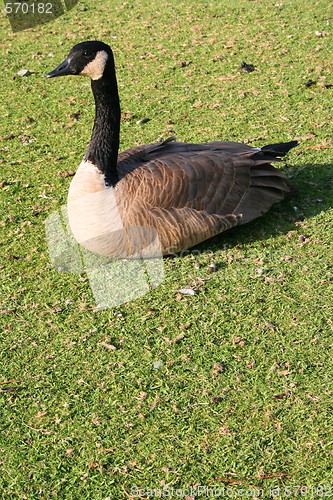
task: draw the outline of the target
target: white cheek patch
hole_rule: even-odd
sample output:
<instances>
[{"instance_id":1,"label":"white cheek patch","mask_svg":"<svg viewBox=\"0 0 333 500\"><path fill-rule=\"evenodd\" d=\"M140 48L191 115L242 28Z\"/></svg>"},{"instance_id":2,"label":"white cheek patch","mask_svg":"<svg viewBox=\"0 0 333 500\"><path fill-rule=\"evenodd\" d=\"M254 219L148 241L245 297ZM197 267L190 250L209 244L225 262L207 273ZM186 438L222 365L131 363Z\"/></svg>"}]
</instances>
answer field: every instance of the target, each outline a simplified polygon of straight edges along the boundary
<instances>
[{"instance_id":1,"label":"white cheek patch","mask_svg":"<svg viewBox=\"0 0 333 500\"><path fill-rule=\"evenodd\" d=\"M99 51L98 51L94 59L86 65L84 69L81 71L80 75L89 77L94 80L96 80L100 79L103 75L103 74L108 56L107 52L103 50Z\"/></svg>"}]
</instances>

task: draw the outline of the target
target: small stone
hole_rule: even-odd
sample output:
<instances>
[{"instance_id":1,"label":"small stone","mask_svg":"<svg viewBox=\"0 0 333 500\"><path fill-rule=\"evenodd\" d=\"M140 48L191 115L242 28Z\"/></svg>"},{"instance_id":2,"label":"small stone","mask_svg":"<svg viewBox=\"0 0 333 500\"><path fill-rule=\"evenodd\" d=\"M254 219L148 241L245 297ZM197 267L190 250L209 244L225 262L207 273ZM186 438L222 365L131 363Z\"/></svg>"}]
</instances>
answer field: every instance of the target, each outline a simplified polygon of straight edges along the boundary
<instances>
[{"instance_id":1,"label":"small stone","mask_svg":"<svg viewBox=\"0 0 333 500\"><path fill-rule=\"evenodd\" d=\"M23 77L25 76L29 76L33 73L26 69L22 69L18 71L17 74L18 75Z\"/></svg>"},{"instance_id":2,"label":"small stone","mask_svg":"<svg viewBox=\"0 0 333 500\"><path fill-rule=\"evenodd\" d=\"M153 368L156 369L161 369L163 365L163 362L161 361L154 361L153 364Z\"/></svg>"},{"instance_id":3,"label":"small stone","mask_svg":"<svg viewBox=\"0 0 333 500\"><path fill-rule=\"evenodd\" d=\"M298 236L300 237L298 238L299 242L304 242L306 240L306 236L302 234Z\"/></svg>"},{"instance_id":4,"label":"small stone","mask_svg":"<svg viewBox=\"0 0 333 500\"><path fill-rule=\"evenodd\" d=\"M198 290L196 290L188 288L183 288L185 289L180 289L177 291L181 294L192 295L196 295L198 292Z\"/></svg>"},{"instance_id":5,"label":"small stone","mask_svg":"<svg viewBox=\"0 0 333 500\"><path fill-rule=\"evenodd\" d=\"M256 268L255 270L256 274L262 275L266 273L266 270L263 268Z\"/></svg>"}]
</instances>

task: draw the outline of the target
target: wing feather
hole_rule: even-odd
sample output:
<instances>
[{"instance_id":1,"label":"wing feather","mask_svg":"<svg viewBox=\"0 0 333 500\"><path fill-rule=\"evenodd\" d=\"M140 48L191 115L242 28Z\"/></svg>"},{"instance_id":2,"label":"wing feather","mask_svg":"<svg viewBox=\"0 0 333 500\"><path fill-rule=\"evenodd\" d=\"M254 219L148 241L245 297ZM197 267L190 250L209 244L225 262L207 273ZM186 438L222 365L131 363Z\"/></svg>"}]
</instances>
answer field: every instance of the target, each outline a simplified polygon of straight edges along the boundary
<instances>
[{"instance_id":1,"label":"wing feather","mask_svg":"<svg viewBox=\"0 0 333 500\"><path fill-rule=\"evenodd\" d=\"M172 138L162 143L135 147L119 154L118 169L121 179L115 188L126 225L156 227L161 241L164 254L175 252L188 248L229 228L252 220L266 212L273 204L281 201L290 190L288 182L283 173L269 163L279 161L279 153L271 150L259 150L240 143L226 142L215 142L203 144L190 144L173 142Z\"/></svg>"}]
</instances>

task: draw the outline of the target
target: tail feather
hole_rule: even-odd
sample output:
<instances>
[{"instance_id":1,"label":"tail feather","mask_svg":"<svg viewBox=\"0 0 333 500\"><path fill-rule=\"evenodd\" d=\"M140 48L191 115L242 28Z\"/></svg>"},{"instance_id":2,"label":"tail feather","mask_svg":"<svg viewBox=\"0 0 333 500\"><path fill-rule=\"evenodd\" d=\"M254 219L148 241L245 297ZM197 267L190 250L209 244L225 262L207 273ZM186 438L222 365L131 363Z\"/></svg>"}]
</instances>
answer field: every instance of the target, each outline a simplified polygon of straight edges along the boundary
<instances>
[{"instance_id":1,"label":"tail feather","mask_svg":"<svg viewBox=\"0 0 333 500\"><path fill-rule=\"evenodd\" d=\"M262 151L270 151L274 153L278 156L285 156L286 153L291 149L297 146L299 142L295 141L291 141L289 142L283 143L279 143L267 145L261 148Z\"/></svg>"}]
</instances>

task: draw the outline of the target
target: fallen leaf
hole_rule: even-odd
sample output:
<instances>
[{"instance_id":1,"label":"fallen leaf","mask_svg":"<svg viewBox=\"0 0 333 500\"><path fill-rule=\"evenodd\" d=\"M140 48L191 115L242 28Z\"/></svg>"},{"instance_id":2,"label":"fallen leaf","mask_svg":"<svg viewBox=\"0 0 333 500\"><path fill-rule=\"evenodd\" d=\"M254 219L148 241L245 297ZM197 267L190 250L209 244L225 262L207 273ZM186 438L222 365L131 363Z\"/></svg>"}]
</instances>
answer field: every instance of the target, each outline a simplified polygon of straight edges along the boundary
<instances>
[{"instance_id":1,"label":"fallen leaf","mask_svg":"<svg viewBox=\"0 0 333 500\"><path fill-rule=\"evenodd\" d=\"M214 361L213 368L213 369L211 373L214 376L224 371L224 368L222 364L215 362Z\"/></svg>"},{"instance_id":2,"label":"fallen leaf","mask_svg":"<svg viewBox=\"0 0 333 500\"><path fill-rule=\"evenodd\" d=\"M116 348L115 346L104 341L98 343L98 346L106 347L108 349L113 351L117 350L117 346Z\"/></svg>"},{"instance_id":3,"label":"fallen leaf","mask_svg":"<svg viewBox=\"0 0 333 500\"><path fill-rule=\"evenodd\" d=\"M266 326L271 330L275 332L276 330L277 332L277 328L271 323L267 321L265 321L265 326Z\"/></svg>"},{"instance_id":4,"label":"fallen leaf","mask_svg":"<svg viewBox=\"0 0 333 500\"><path fill-rule=\"evenodd\" d=\"M178 342L183 339L184 339L185 335L182 333L181 333L174 338L170 340L169 341L170 344L173 344Z\"/></svg>"},{"instance_id":5,"label":"fallen leaf","mask_svg":"<svg viewBox=\"0 0 333 500\"><path fill-rule=\"evenodd\" d=\"M211 398L210 397L210 402L215 403L216 403L220 402L224 400L224 399L225 398L216 396Z\"/></svg>"},{"instance_id":6,"label":"fallen leaf","mask_svg":"<svg viewBox=\"0 0 333 500\"><path fill-rule=\"evenodd\" d=\"M310 87L316 84L317 82L310 79L304 84L306 87Z\"/></svg>"},{"instance_id":7,"label":"fallen leaf","mask_svg":"<svg viewBox=\"0 0 333 500\"><path fill-rule=\"evenodd\" d=\"M182 61L178 63L179 67L185 67L189 66L192 62L193 61Z\"/></svg>"},{"instance_id":8,"label":"fallen leaf","mask_svg":"<svg viewBox=\"0 0 333 500\"><path fill-rule=\"evenodd\" d=\"M184 324L182 324L178 327L183 330L184 330L190 327L192 325L190 324L192 323L188 322Z\"/></svg>"},{"instance_id":9,"label":"fallen leaf","mask_svg":"<svg viewBox=\"0 0 333 500\"><path fill-rule=\"evenodd\" d=\"M285 393L281 393L279 394L273 395L273 399L275 399L280 400L285 398L286 396L287 398L287 394Z\"/></svg>"},{"instance_id":10,"label":"fallen leaf","mask_svg":"<svg viewBox=\"0 0 333 500\"><path fill-rule=\"evenodd\" d=\"M7 136L3 137L2 140L10 140L15 138L19 136L14 135L14 133L12 132Z\"/></svg>"},{"instance_id":11,"label":"fallen leaf","mask_svg":"<svg viewBox=\"0 0 333 500\"><path fill-rule=\"evenodd\" d=\"M20 390L20 388L16 386L8 386L10 387L5 387L0 389L0 392L14 392L18 390Z\"/></svg>"},{"instance_id":12,"label":"fallen leaf","mask_svg":"<svg viewBox=\"0 0 333 500\"><path fill-rule=\"evenodd\" d=\"M76 175L75 174L75 172L71 170L69 171L60 171L55 174L55 177L64 177L64 178L72 176Z\"/></svg>"},{"instance_id":13,"label":"fallen leaf","mask_svg":"<svg viewBox=\"0 0 333 500\"><path fill-rule=\"evenodd\" d=\"M39 411L35 416L35 418L41 418L46 415L47 415L47 411Z\"/></svg>"},{"instance_id":14,"label":"fallen leaf","mask_svg":"<svg viewBox=\"0 0 333 500\"><path fill-rule=\"evenodd\" d=\"M236 343L241 343L243 340L243 338L239 336L234 336L236 337L233 337L232 341L233 345L238 344Z\"/></svg>"},{"instance_id":15,"label":"fallen leaf","mask_svg":"<svg viewBox=\"0 0 333 500\"><path fill-rule=\"evenodd\" d=\"M284 370L280 371L279 370L278 374L284 376L286 376L292 373L292 371Z\"/></svg>"},{"instance_id":16,"label":"fallen leaf","mask_svg":"<svg viewBox=\"0 0 333 500\"><path fill-rule=\"evenodd\" d=\"M218 433L224 435L230 434L231 432L229 428L226 426L224 425L218 429Z\"/></svg>"},{"instance_id":17,"label":"fallen leaf","mask_svg":"<svg viewBox=\"0 0 333 500\"><path fill-rule=\"evenodd\" d=\"M134 114L129 112L122 112L121 115L121 119L123 120L130 119L134 118Z\"/></svg>"},{"instance_id":18,"label":"fallen leaf","mask_svg":"<svg viewBox=\"0 0 333 500\"><path fill-rule=\"evenodd\" d=\"M99 465L100 464L95 461L91 461L88 463L88 467L92 469L94 469L98 467Z\"/></svg>"},{"instance_id":19,"label":"fallen leaf","mask_svg":"<svg viewBox=\"0 0 333 500\"><path fill-rule=\"evenodd\" d=\"M312 401L316 402L320 401L320 397L316 396L314 396L311 394L307 394L306 397Z\"/></svg>"},{"instance_id":20,"label":"fallen leaf","mask_svg":"<svg viewBox=\"0 0 333 500\"><path fill-rule=\"evenodd\" d=\"M25 257L17 256L13 255L9 255L9 259L12 260L18 260L20 261L25 260Z\"/></svg>"}]
</instances>

